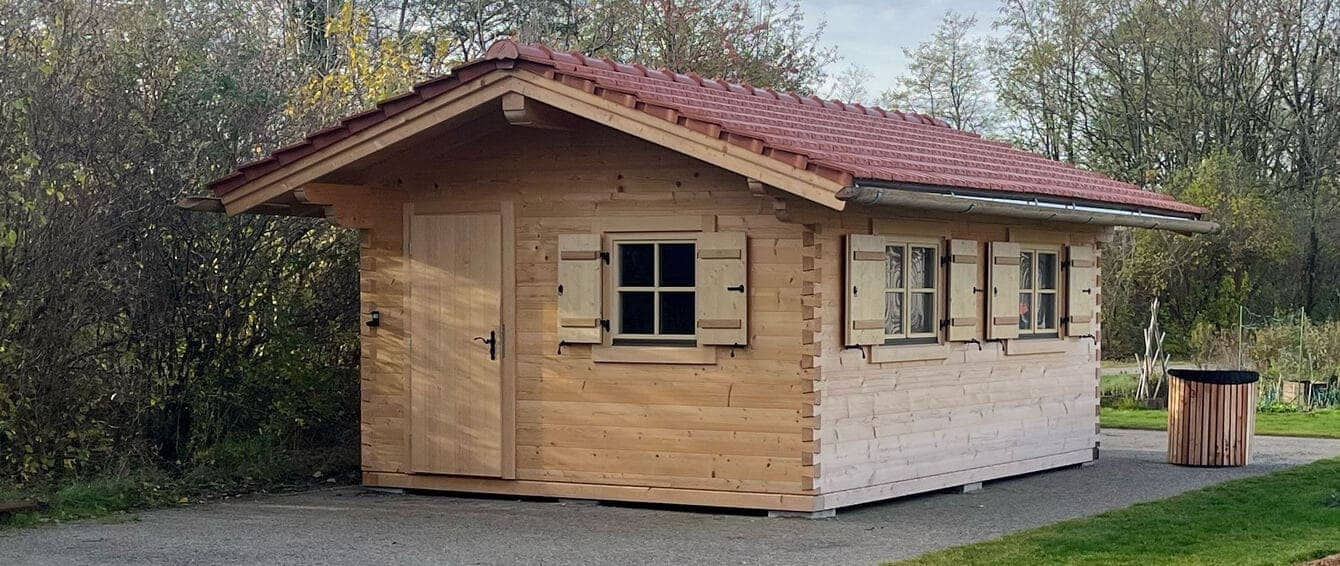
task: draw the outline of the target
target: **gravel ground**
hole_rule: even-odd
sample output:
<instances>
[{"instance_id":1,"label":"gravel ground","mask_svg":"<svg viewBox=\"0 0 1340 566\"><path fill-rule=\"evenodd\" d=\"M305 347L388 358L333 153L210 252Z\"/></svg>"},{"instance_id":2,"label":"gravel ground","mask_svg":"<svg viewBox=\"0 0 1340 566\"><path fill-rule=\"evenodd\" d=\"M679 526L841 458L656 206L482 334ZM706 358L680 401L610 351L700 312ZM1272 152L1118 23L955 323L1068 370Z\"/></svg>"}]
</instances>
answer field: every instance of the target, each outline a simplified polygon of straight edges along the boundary
<instances>
[{"instance_id":1,"label":"gravel ground","mask_svg":"<svg viewBox=\"0 0 1340 566\"><path fill-rule=\"evenodd\" d=\"M1340 453L1340 441L1259 436L1253 465L1245 468L1199 469L1174 467L1163 463L1164 434L1157 431L1104 431L1102 458L1092 466L1059 470L988 483L983 491L966 494L938 493L843 510L829 520L775 519L752 515L651 507L427 495L383 494L350 487L278 496L245 497L224 502L144 512L120 522L89 521L0 533L0 564L620 564L872 564L996 537L1007 533L1164 497L1231 479L1263 474Z\"/></svg>"}]
</instances>

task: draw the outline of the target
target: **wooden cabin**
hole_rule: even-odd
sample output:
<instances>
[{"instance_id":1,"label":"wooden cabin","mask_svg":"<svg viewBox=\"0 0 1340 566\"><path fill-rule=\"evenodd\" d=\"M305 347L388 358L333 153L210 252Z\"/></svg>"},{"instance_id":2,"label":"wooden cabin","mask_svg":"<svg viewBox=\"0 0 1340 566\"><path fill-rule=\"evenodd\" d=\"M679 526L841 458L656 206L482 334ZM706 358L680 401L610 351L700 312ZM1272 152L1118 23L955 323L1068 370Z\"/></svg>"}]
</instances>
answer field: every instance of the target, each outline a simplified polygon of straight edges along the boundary
<instances>
[{"instance_id":1,"label":"wooden cabin","mask_svg":"<svg viewBox=\"0 0 1340 566\"><path fill-rule=\"evenodd\" d=\"M213 197L184 200L187 209L325 217L361 233L361 416L363 481L367 486L815 512L1088 462L1097 457L1101 247L1117 225L1203 233L1216 228L1196 207L958 130L932 117L827 101L503 41L478 59L213 182Z\"/></svg>"}]
</instances>

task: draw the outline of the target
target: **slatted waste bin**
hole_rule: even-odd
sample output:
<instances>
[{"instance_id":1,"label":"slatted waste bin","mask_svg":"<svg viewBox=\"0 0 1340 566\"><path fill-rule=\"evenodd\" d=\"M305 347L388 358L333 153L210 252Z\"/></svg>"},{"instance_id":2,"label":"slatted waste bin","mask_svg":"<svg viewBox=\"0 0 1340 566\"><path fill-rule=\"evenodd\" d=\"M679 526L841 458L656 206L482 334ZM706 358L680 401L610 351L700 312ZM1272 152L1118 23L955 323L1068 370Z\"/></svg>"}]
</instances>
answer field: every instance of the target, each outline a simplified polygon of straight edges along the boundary
<instances>
[{"instance_id":1,"label":"slatted waste bin","mask_svg":"<svg viewBox=\"0 0 1340 566\"><path fill-rule=\"evenodd\" d=\"M1179 465L1213 467L1224 466L1242 466L1249 463L1251 442L1255 429L1258 373L1252 371L1169 369L1168 430L1168 462Z\"/></svg>"}]
</instances>

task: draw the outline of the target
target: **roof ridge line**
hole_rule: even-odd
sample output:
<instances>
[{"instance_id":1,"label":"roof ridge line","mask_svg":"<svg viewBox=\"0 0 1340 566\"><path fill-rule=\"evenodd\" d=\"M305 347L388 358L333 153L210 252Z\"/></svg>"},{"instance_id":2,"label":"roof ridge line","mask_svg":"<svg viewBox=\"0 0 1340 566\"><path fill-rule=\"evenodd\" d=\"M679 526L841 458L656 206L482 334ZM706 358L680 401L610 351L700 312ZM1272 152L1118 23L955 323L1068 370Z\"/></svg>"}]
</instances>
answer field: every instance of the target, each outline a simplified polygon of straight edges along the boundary
<instances>
[{"instance_id":1,"label":"roof ridge line","mask_svg":"<svg viewBox=\"0 0 1340 566\"><path fill-rule=\"evenodd\" d=\"M523 59L539 63L557 64L561 63L686 84L706 89L747 94L761 98L790 102L803 106L815 107L855 114L949 129L980 138L978 133L954 128L945 120L928 114L894 109L885 109L878 106L868 107L856 102L842 101L836 98L826 99L813 94L805 95L790 91L780 91L770 88L761 89L748 84L724 80L720 77L705 78L695 73L682 73L668 68L652 69L641 64L617 62L606 56L596 57L577 51L557 51L541 43L524 43L511 38L496 40L481 59ZM591 65L593 60L604 65ZM805 100L811 100L814 104L807 104Z\"/></svg>"}]
</instances>

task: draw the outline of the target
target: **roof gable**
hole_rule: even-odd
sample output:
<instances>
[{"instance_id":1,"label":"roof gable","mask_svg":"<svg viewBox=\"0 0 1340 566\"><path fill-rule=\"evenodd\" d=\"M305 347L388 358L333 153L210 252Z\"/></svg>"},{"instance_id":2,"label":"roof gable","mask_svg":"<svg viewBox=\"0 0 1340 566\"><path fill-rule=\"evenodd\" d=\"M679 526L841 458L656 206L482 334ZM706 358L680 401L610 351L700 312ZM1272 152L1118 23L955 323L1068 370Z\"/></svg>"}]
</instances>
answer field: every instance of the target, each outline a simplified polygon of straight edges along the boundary
<instances>
[{"instance_id":1,"label":"roof gable","mask_svg":"<svg viewBox=\"0 0 1340 566\"><path fill-rule=\"evenodd\" d=\"M275 170L491 72L516 68L561 87L576 90L764 157L776 167L810 174L829 192L863 181L897 183L920 187L967 190L1033 199L1097 204L1146 211L1198 216L1205 211L1163 194L1147 190L949 127L945 122L922 114L896 112L798 95L659 70L504 40L491 47L484 58L457 68L451 74L416 85L412 92L383 101L374 108L343 120L337 125L314 133L301 142L278 150L264 159L241 166L238 171L209 185L220 197Z\"/></svg>"}]
</instances>

